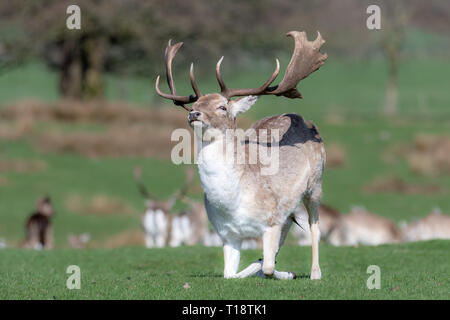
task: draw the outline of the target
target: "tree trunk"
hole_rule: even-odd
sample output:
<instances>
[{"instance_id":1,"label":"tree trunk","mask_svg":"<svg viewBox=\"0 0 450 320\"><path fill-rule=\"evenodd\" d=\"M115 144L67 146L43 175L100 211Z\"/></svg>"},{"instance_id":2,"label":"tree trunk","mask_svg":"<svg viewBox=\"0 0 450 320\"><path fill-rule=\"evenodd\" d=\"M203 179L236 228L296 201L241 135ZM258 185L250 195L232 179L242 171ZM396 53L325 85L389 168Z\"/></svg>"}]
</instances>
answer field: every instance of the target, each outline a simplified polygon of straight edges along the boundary
<instances>
[{"instance_id":1,"label":"tree trunk","mask_svg":"<svg viewBox=\"0 0 450 320\"><path fill-rule=\"evenodd\" d=\"M407 7L405 1L389 1L385 2L388 14L384 23L386 27L384 31L385 35L383 43L384 50L388 66L388 76L386 90L385 102L383 108L383 113L388 116L396 115L398 111L398 72L401 56L401 49L404 43L405 31L409 20L412 14L412 10Z\"/></svg>"},{"instance_id":2,"label":"tree trunk","mask_svg":"<svg viewBox=\"0 0 450 320\"><path fill-rule=\"evenodd\" d=\"M62 45L62 62L59 85L60 92L62 96L76 99L80 99L82 96L82 84L83 72L80 47L78 39L66 39Z\"/></svg>"},{"instance_id":3,"label":"tree trunk","mask_svg":"<svg viewBox=\"0 0 450 320\"><path fill-rule=\"evenodd\" d=\"M392 35L390 40L386 43L385 48L388 65L388 77L386 91L385 102L383 110L384 114L389 116L397 114L398 94L398 87L397 83L398 75L398 67L400 51L400 42L396 34Z\"/></svg>"},{"instance_id":4,"label":"tree trunk","mask_svg":"<svg viewBox=\"0 0 450 320\"><path fill-rule=\"evenodd\" d=\"M102 97L104 93L103 70L104 60L107 43L106 39L103 37L91 37L87 38L83 44L83 48L85 59L85 65L83 87L83 98L87 98L89 99Z\"/></svg>"},{"instance_id":5,"label":"tree trunk","mask_svg":"<svg viewBox=\"0 0 450 320\"><path fill-rule=\"evenodd\" d=\"M97 36L88 36L86 37L65 39L62 45L62 62L59 87L60 87L60 92L63 97L77 99L89 99L102 97L104 92L103 71L104 60L107 46L107 42L106 38Z\"/></svg>"},{"instance_id":6,"label":"tree trunk","mask_svg":"<svg viewBox=\"0 0 450 320\"><path fill-rule=\"evenodd\" d=\"M397 114L398 96L397 75L395 74L396 75L391 75L389 76L386 90L385 102L384 106L383 111L384 114L389 116Z\"/></svg>"}]
</instances>

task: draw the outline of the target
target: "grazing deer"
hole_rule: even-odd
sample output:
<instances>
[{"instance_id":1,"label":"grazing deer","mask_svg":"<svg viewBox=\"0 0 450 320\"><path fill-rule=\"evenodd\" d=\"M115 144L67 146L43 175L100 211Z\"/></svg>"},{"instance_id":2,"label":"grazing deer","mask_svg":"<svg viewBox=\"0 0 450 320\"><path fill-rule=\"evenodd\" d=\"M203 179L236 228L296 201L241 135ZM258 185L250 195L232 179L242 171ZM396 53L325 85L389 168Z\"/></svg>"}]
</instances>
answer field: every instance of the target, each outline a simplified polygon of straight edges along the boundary
<instances>
[{"instance_id":1,"label":"grazing deer","mask_svg":"<svg viewBox=\"0 0 450 320\"><path fill-rule=\"evenodd\" d=\"M179 246L183 244L190 245L203 244L208 228L208 222L205 210L203 205L191 199L187 199L188 209L179 213L172 218L172 233L169 245L172 247Z\"/></svg>"},{"instance_id":2,"label":"grazing deer","mask_svg":"<svg viewBox=\"0 0 450 320\"><path fill-rule=\"evenodd\" d=\"M52 228L51 219L54 214L53 206L49 197L39 199L36 203L36 210L30 216L27 220L25 224L26 234L26 238L22 246L26 248L41 249L49 249L53 248L53 233Z\"/></svg>"},{"instance_id":3,"label":"grazing deer","mask_svg":"<svg viewBox=\"0 0 450 320\"><path fill-rule=\"evenodd\" d=\"M146 247L150 248L155 247L163 247L167 246L176 247L182 245L193 245L202 244L206 246L217 246L221 244L220 239L215 231L210 231L208 227L208 223L206 211L204 205L191 199L186 197L187 191L193 180L193 170L187 170L187 178L184 186L166 201L161 201L157 202L152 200L148 191L141 179L141 173L136 167L135 174L139 189L147 200L147 209L142 218L142 223L145 233L145 237ZM173 205L178 199L188 204L188 208L176 214L171 213ZM258 248L261 242L257 239L245 239L243 243L243 249L249 249Z\"/></svg>"},{"instance_id":4,"label":"grazing deer","mask_svg":"<svg viewBox=\"0 0 450 320\"><path fill-rule=\"evenodd\" d=\"M188 209L177 214L172 214L172 209L177 200L185 200L186 193L193 181L193 170L187 170L185 185L166 201L154 201L141 179L141 174L140 169L135 168L135 176L140 192L147 200L147 208L142 219L142 223L145 233L145 241L147 247L163 247L168 246L175 247L183 244L192 245L202 243L207 231L208 223L205 211L202 205L191 200L188 200Z\"/></svg>"},{"instance_id":5,"label":"grazing deer","mask_svg":"<svg viewBox=\"0 0 450 320\"><path fill-rule=\"evenodd\" d=\"M419 220L410 223L402 227L402 237L403 241L409 242L416 241L421 241L435 239L450 239L450 216L443 214L438 210L436 210L427 216Z\"/></svg>"},{"instance_id":6,"label":"grazing deer","mask_svg":"<svg viewBox=\"0 0 450 320\"><path fill-rule=\"evenodd\" d=\"M69 235L68 233L67 239L71 248L76 249L82 249L86 247L91 237L89 233L85 233L79 234L78 235L70 233Z\"/></svg>"},{"instance_id":7,"label":"grazing deer","mask_svg":"<svg viewBox=\"0 0 450 320\"><path fill-rule=\"evenodd\" d=\"M394 243L400 242L401 238L400 231L395 223L388 219L377 215L372 214L362 208L354 207L350 213L341 215L335 226L328 236L328 239L331 244L337 246L346 246L363 244L364 245L376 245Z\"/></svg>"},{"instance_id":8,"label":"grazing deer","mask_svg":"<svg viewBox=\"0 0 450 320\"><path fill-rule=\"evenodd\" d=\"M164 98L169 99L189 112L188 121L192 128L201 128L201 132L194 130L199 147L197 156L200 178L205 193L204 200L209 219L223 241L225 278L242 278L255 274L282 279L294 279L296 274L289 272L278 272L275 268L275 259L294 219L294 212L302 200L308 212L312 239L312 260L311 279L321 279L318 246L319 238L318 209L322 191L322 173L325 162L325 152L322 140L315 126L296 114L284 114L265 118L254 123L251 128L257 135L256 139L241 139L238 144L245 145L245 149L250 149L250 145L258 145L260 152L267 154L274 152L279 153L277 174L263 174L262 160L253 165L247 161L243 164L229 161L228 154L223 149L234 150L236 140L226 133L237 131L236 122L237 115L249 110L260 95L283 96L289 98L302 98L301 93L296 88L298 82L321 67L328 56L319 51L324 42L319 32L315 41L308 41L305 32L292 31L286 34L294 39L295 46L293 54L282 81L277 86L270 86L277 76L280 69L278 58L276 61L276 68L272 75L263 85L255 89L229 89L222 78L220 70L223 57L216 64L216 76L221 89L221 93L201 94L196 84L192 63L190 70L190 80L195 95L185 96L177 95L172 74L172 60L183 43L172 45L170 40L165 53L167 80L171 93L163 93L159 87L159 75L156 80L155 86L157 94ZM243 238L262 237L263 241L263 259L258 260L242 271L238 273L241 246ZM281 133L270 142L264 141L263 137L267 131ZM193 102L192 108L186 105ZM238 96L243 98L230 100Z\"/></svg>"}]
</instances>

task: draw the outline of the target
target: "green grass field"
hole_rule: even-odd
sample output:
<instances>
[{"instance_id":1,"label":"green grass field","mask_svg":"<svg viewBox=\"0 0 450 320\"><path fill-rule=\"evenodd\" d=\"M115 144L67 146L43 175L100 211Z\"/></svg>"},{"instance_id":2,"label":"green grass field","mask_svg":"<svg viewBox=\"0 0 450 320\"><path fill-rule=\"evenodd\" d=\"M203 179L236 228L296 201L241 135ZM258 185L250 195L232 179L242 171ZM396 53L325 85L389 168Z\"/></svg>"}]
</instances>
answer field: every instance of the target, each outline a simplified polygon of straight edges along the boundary
<instances>
[{"instance_id":1,"label":"green grass field","mask_svg":"<svg viewBox=\"0 0 450 320\"><path fill-rule=\"evenodd\" d=\"M222 279L223 268L222 253L219 248L194 247L163 249L128 248L111 250L57 250L48 252L22 251L15 249L6 249L1 252L0 267L0 299L448 299L450 283L448 275L448 243L443 240L412 244L391 246L347 248L322 245L321 256L322 280L314 281L309 279L311 257L310 248L305 247L287 246L282 249L278 258L277 269L296 271L298 278L291 281L256 278L238 279ZM81 290L67 290L66 283L69 276L66 272L68 265L79 265L81 272ZM365 286L369 276L366 272L369 265L379 265L381 272L381 288L370 290ZM250 250L243 253L241 268L260 257L261 253L256 250ZM183 288L186 282L191 288Z\"/></svg>"},{"instance_id":2,"label":"green grass field","mask_svg":"<svg viewBox=\"0 0 450 320\"><path fill-rule=\"evenodd\" d=\"M376 247L338 248L325 245L321 246L321 261L323 280L314 283L307 278L310 266L310 247L287 246L280 254L278 268L296 272L302 277L290 282L259 279L227 280L221 279L223 263L221 249L200 247L152 250L141 248L68 250L67 233L90 232L93 241L100 243L121 232L140 230L140 216L144 205L132 178L132 170L137 164L143 168L144 178L151 192L162 200L175 191L184 179L183 166L176 166L169 161L142 157L107 157L92 159L76 154L46 153L37 150L28 140L0 141L0 158L9 160L22 159L44 161L48 167L43 171L28 173L0 172L0 238L5 239L8 246L15 246L24 236L23 224L37 197L47 194L52 196L57 212L54 220L56 251L38 252L15 249L0 250L0 298L88 299L265 299L337 299L360 298L364 299L449 298L449 240ZM353 205L362 205L372 212L390 218L396 222L413 220L427 215L436 206L444 213L450 213L450 179L449 175L423 176L412 171L403 157L389 163L383 160L386 150L400 144L410 145L417 134L450 134L450 122L448 80L450 62L446 60L407 60L402 63L399 82L399 111L396 117L386 118L381 115L386 71L382 61L362 62L337 61L330 59L324 67L299 86L305 100L290 101L273 97L263 97L249 113L249 117L256 120L264 116L286 112L297 112L317 125L326 144L337 143L345 149L347 161L342 168L325 170L324 179L324 202L347 213ZM22 99L58 100L56 75L40 65L32 64L0 76L0 108ZM153 94L153 75L147 79L118 79L109 75L107 79L107 98L127 100L148 108L163 102ZM87 197L96 194L104 194L118 199L135 209L135 214L124 215L119 213L105 216L82 214L66 209L65 200L72 193ZM369 194L363 191L363 187L378 177L396 175L408 183L423 185L434 184L448 192L422 194L383 193ZM246 73L224 75L232 87L254 86L271 71L272 66L264 65L264 74ZM82 290L66 290L65 285L65 268L73 263L82 268ZM365 286L367 265L380 265L382 273L382 290L368 290ZM199 85L203 91L216 91L216 81L200 76ZM96 125L70 124L64 130L81 131L103 129ZM179 93L188 91L187 74L177 74ZM242 266L261 256L257 250L244 253ZM117 95L120 80L125 82L125 93ZM191 289L183 289L184 282L190 283ZM201 200L201 194L197 193L193 197ZM43 123L39 126L45 129L48 124Z\"/></svg>"}]
</instances>

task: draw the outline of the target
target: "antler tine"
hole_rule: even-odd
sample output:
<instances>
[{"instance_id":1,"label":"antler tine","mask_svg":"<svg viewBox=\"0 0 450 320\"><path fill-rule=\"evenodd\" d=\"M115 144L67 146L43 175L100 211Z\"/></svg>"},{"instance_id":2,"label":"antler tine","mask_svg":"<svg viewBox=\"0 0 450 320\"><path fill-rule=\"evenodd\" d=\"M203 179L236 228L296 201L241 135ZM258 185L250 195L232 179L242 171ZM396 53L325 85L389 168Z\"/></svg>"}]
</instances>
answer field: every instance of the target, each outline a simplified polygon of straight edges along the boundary
<instances>
[{"instance_id":1,"label":"antler tine","mask_svg":"<svg viewBox=\"0 0 450 320\"><path fill-rule=\"evenodd\" d=\"M259 95L263 94L264 92L275 79L278 75L280 68L279 60L276 58L276 66L275 70L269 79L262 85L258 88L250 89L228 89L225 84L221 76L220 69L221 64L223 59L223 56L218 62L216 66L216 74L219 84L221 88L221 94L228 98L236 96Z\"/></svg>"},{"instance_id":2,"label":"antler tine","mask_svg":"<svg viewBox=\"0 0 450 320\"><path fill-rule=\"evenodd\" d=\"M142 180L142 171L141 167L138 167L138 166L134 168L134 175L138 188L140 192L147 200L152 198L152 197L147 188Z\"/></svg>"},{"instance_id":3,"label":"antler tine","mask_svg":"<svg viewBox=\"0 0 450 320\"><path fill-rule=\"evenodd\" d=\"M201 97L203 95L198 88L198 87L195 80L194 71L194 65L195 64L191 63L190 70L190 79L191 85L197 97Z\"/></svg>"},{"instance_id":4,"label":"antler tine","mask_svg":"<svg viewBox=\"0 0 450 320\"><path fill-rule=\"evenodd\" d=\"M172 94L172 95L176 95L176 90L173 78L172 71L172 63L173 59L181 46L183 45L183 42L176 43L175 45L171 45L171 38L168 42L168 46L167 46L165 51L166 69L166 76L168 85Z\"/></svg>"},{"instance_id":5,"label":"antler tine","mask_svg":"<svg viewBox=\"0 0 450 320\"><path fill-rule=\"evenodd\" d=\"M173 197L177 200L179 200L184 201L187 194L194 180L194 172L192 168L188 167L185 171L186 178L183 186L173 194Z\"/></svg>"},{"instance_id":6,"label":"antler tine","mask_svg":"<svg viewBox=\"0 0 450 320\"><path fill-rule=\"evenodd\" d=\"M191 95L189 96L179 96L177 95L172 73L172 62L176 54L180 48L184 44L181 42L177 43L174 45L171 44L171 40L169 40L165 51L166 73L167 82L171 92L171 94L167 94L162 92L159 87L160 76L158 76L156 80L155 87L157 94L164 98L173 100L174 104L182 107L188 111L193 109L184 104L195 102L198 98L199 91L195 83L195 78L193 83L191 74L191 84L195 85L196 96Z\"/></svg>"},{"instance_id":7,"label":"antler tine","mask_svg":"<svg viewBox=\"0 0 450 320\"><path fill-rule=\"evenodd\" d=\"M224 56L222 56L219 60L216 65L216 77L219 83L220 89L221 87L221 92L224 93L227 91L227 88L221 76L221 71L220 71L222 60L223 62Z\"/></svg>"}]
</instances>

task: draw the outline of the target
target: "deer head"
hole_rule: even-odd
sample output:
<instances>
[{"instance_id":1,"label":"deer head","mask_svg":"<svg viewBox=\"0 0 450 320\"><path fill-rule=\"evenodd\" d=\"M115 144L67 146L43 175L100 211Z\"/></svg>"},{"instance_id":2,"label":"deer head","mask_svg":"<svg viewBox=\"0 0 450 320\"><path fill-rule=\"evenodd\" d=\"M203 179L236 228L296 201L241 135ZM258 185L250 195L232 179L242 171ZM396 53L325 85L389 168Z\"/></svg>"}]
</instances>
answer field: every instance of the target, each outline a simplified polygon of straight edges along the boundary
<instances>
[{"instance_id":1,"label":"deer head","mask_svg":"<svg viewBox=\"0 0 450 320\"><path fill-rule=\"evenodd\" d=\"M216 75L220 88L220 93L202 94L196 84L193 63L190 67L190 80L194 95L182 96L177 95L172 75L172 63L173 59L183 43L177 43L172 45L170 39L165 52L167 82L171 92L170 94L164 93L160 90L159 85L160 75L156 80L155 90L161 97L172 100L174 104L182 107L189 112L188 121L191 126L196 122L200 123L203 128L214 128L222 131L236 128L235 120L238 115L250 109L260 95L270 95L283 96L289 98L303 98L296 87L299 82L313 72L319 69L324 63L327 58L327 54L321 54L320 49L324 42L319 32L315 41L307 41L306 32L292 31L286 34L294 39L294 50L283 79L278 85L270 86L278 75L280 68L279 60L276 58L276 68L270 78L259 87L251 89L231 89L227 87L221 76L221 65L223 57L216 64ZM243 97L239 99L232 100L233 97ZM192 108L186 105L192 103Z\"/></svg>"},{"instance_id":2,"label":"deer head","mask_svg":"<svg viewBox=\"0 0 450 320\"><path fill-rule=\"evenodd\" d=\"M38 212L49 217L53 215L54 214L53 205L52 205L50 197L44 197L39 199L38 199L36 203L36 212Z\"/></svg>"}]
</instances>

